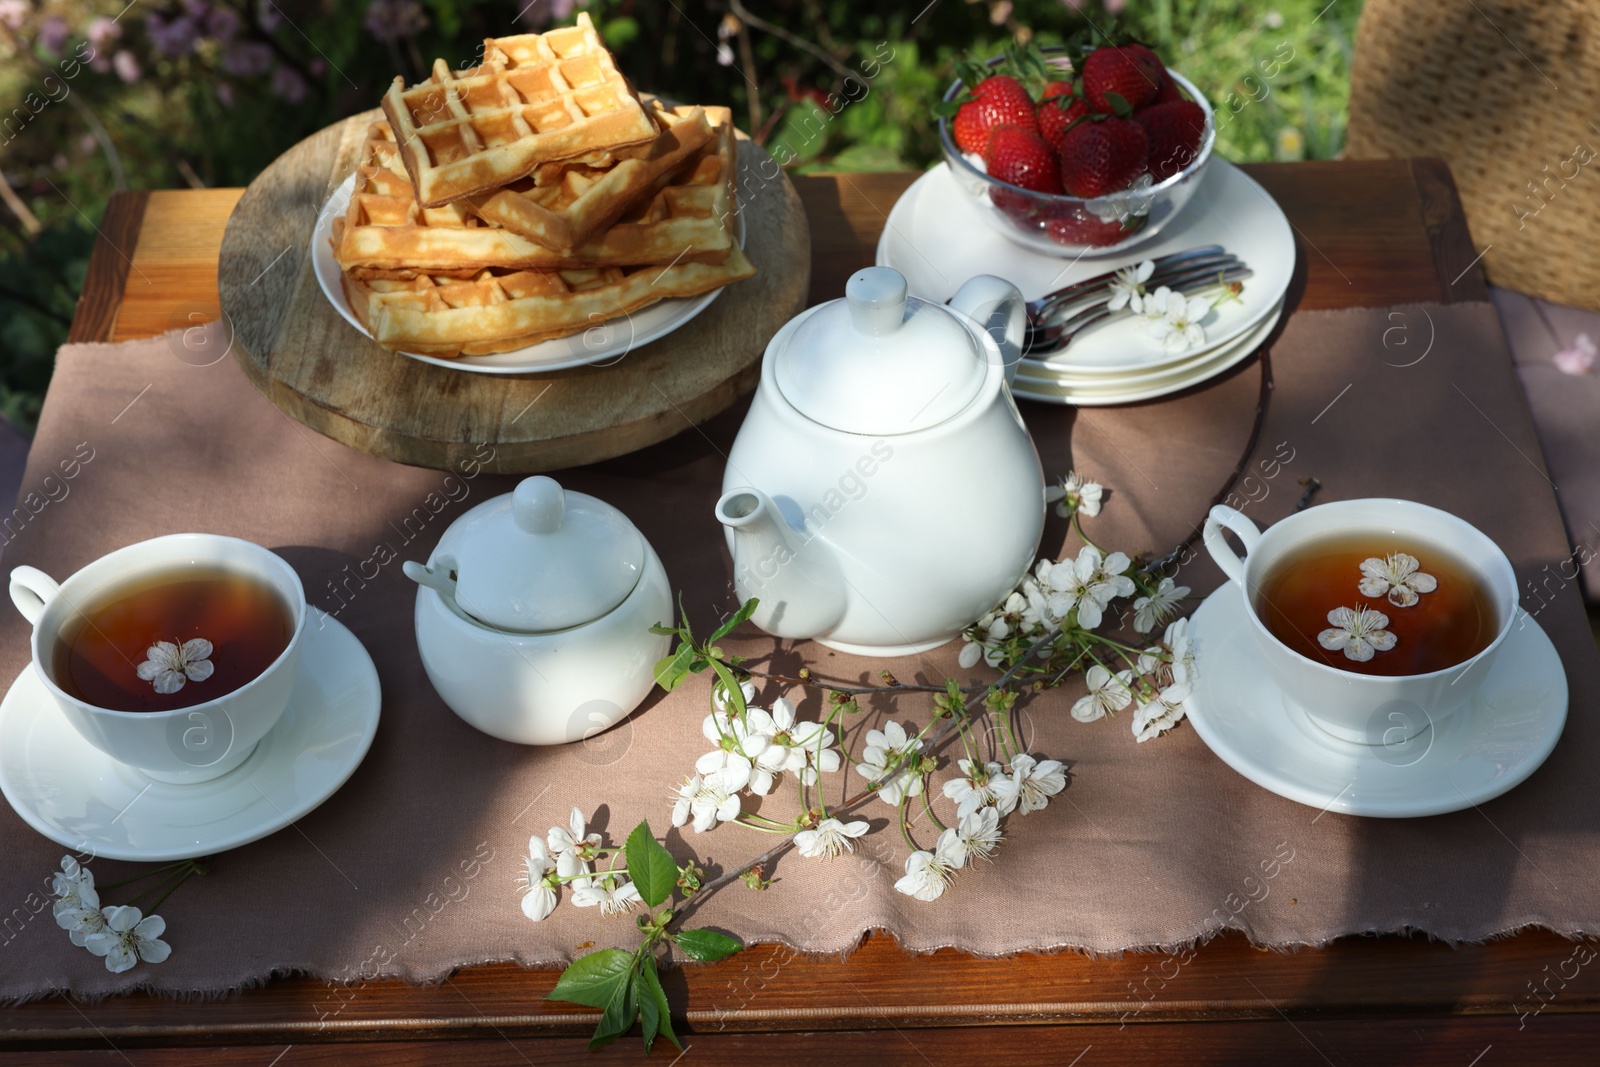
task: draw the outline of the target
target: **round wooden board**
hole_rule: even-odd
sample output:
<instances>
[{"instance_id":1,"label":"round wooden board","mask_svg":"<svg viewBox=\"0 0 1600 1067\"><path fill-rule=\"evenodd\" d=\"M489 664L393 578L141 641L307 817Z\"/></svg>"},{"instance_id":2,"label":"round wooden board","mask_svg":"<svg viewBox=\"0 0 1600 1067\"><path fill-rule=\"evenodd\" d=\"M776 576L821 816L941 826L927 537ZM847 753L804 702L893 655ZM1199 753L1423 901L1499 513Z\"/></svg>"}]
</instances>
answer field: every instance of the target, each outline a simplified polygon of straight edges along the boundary
<instances>
[{"instance_id":1,"label":"round wooden board","mask_svg":"<svg viewBox=\"0 0 1600 1067\"><path fill-rule=\"evenodd\" d=\"M505 473L533 473L592 463L645 448L715 415L754 387L766 343L805 304L810 270L810 237L803 209L792 185L761 148L742 138L739 144L739 196L746 227L746 250L758 274L731 286L697 317L670 335L631 351L615 363L527 376L486 375L431 365L383 349L345 321L325 298L313 274L309 246L317 215L334 189L354 170L375 110L326 128L287 151L250 184L228 221L219 258L219 290L223 315L233 332L233 355L255 387L288 416L324 435L360 450L406 464L447 470L488 444L495 452L490 468Z\"/></svg>"}]
</instances>

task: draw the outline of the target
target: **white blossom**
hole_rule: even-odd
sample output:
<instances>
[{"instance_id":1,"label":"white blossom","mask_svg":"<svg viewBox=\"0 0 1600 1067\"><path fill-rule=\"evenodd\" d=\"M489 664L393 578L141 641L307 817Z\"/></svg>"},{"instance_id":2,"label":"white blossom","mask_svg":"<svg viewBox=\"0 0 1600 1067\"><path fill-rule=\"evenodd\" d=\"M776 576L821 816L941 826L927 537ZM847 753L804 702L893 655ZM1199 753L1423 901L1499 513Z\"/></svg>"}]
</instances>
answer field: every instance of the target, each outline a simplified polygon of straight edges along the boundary
<instances>
[{"instance_id":1,"label":"white blossom","mask_svg":"<svg viewBox=\"0 0 1600 1067\"><path fill-rule=\"evenodd\" d=\"M598 833L586 833L586 820L581 810L575 805L570 814L568 828L550 827L546 838L549 851L555 854L558 874L564 879L574 879L569 883L576 889L588 884L587 876L590 872L589 861L595 858L602 839Z\"/></svg>"},{"instance_id":2,"label":"white blossom","mask_svg":"<svg viewBox=\"0 0 1600 1067\"><path fill-rule=\"evenodd\" d=\"M1064 765L1060 761L1049 759L1040 761L1028 754L1020 754L1011 761L1011 775L1018 792L1017 812L1025 814L1044 809L1048 803L1048 798L1061 792L1066 786L1066 774Z\"/></svg>"},{"instance_id":3,"label":"white blossom","mask_svg":"<svg viewBox=\"0 0 1600 1067\"><path fill-rule=\"evenodd\" d=\"M894 884L897 891L924 901L931 901L941 896L950 883L956 871L966 863L966 854L955 829L951 828L942 833L933 851L919 850L907 857L903 876Z\"/></svg>"},{"instance_id":4,"label":"white blossom","mask_svg":"<svg viewBox=\"0 0 1600 1067\"><path fill-rule=\"evenodd\" d=\"M1210 311L1211 304L1203 297L1186 298L1182 293L1168 292L1159 305L1162 311L1160 319L1148 318L1151 304L1162 295L1159 289L1145 304L1147 329L1153 338L1163 342L1167 351L1177 353L1204 344L1206 335L1200 324Z\"/></svg>"},{"instance_id":5,"label":"white blossom","mask_svg":"<svg viewBox=\"0 0 1600 1067\"><path fill-rule=\"evenodd\" d=\"M854 848L853 839L863 836L869 830L869 824L863 820L844 823L835 818L829 817L820 821L815 828L801 830L794 835L794 844L802 856L813 858L832 858L843 852L852 852Z\"/></svg>"},{"instance_id":6,"label":"white blossom","mask_svg":"<svg viewBox=\"0 0 1600 1067\"><path fill-rule=\"evenodd\" d=\"M80 865L75 858L69 855L61 858L61 871L53 874L51 880L51 889L57 899L53 905L53 914L61 927L68 928L70 924L62 921L63 914L88 909L99 910L99 902L92 871Z\"/></svg>"},{"instance_id":7,"label":"white blossom","mask_svg":"<svg viewBox=\"0 0 1600 1067\"><path fill-rule=\"evenodd\" d=\"M1138 633L1150 633L1159 623L1163 622L1176 611L1183 598L1191 592L1188 586L1177 586L1171 577L1162 577L1154 594L1135 599L1134 604L1135 615L1134 628Z\"/></svg>"},{"instance_id":8,"label":"white blossom","mask_svg":"<svg viewBox=\"0 0 1600 1067\"><path fill-rule=\"evenodd\" d=\"M1088 694L1075 702L1071 710L1072 717L1079 722L1093 722L1109 713L1123 709L1133 700L1130 685L1132 678L1131 672L1123 671L1113 674L1103 666L1095 663L1086 673L1086 680L1089 690Z\"/></svg>"},{"instance_id":9,"label":"white blossom","mask_svg":"<svg viewBox=\"0 0 1600 1067\"><path fill-rule=\"evenodd\" d=\"M1056 515L1067 518L1076 510L1089 517L1096 517L1101 510L1104 487L1098 483L1086 480L1075 471L1070 471L1059 485L1046 488L1046 502L1056 502Z\"/></svg>"},{"instance_id":10,"label":"white blossom","mask_svg":"<svg viewBox=\"0 0 1600 1067\"><path fill-rule=\"evenodd\" d=\"M579 907L599 906L603 915L613 915L626 912L643 901L635 885L620 872L609 871L594 877L589 885L574 891L573 904Z\"/></svg>"},{"instance_id":11,"label":"white blossom","mask_svg":"<svg viewBox=\"0 0 1600 1067\"><path fill-rule=\"evenodd\" d=\"M1056 590L1048 599L1050 611L1063 619L1075 606L1077 610L1077 625L1091 631L1100 625L1104 611L1115 597L1129 595L1135 591L1135 584L1125 573L1131 566L1131 559L1121 551L1103 555L1096 547L1085 545L1074 561L1056 563L1049 572L1050 585Z\"/></svg>"},{"instance_id":12,"label":"white blossom","mask_svg":"<svg viewBox=\"0 0 1600 1067\"><path fill-rule=\"evenodd\" d=\"M521 905L524 914L532 921L541 921L553 911L557 903L557 887L560 883L551 878L557 867L550 859L546 847L546 842L537 835L532 835L529 841L529 854L524 860L525 872L519 883L524 892Z\"/></svg>"},{"instance_id":13,"label":"white blossom","mask_svg":"<svg viewBox=\"0 0 1600 1067\"><path fill-rule=\"evenodd\" d=\"M1385 629L1390 620L1382 612L1364 607L1355 608L1339 607L1329 612L1327 618L1332 627L1319 632L1317 640L1322 647L1331 651L1342 650L1345 656L1352 661L1364 662L1372 659L1375 651L1384 651L1394 648L1397 642L1396 636Z\"/></svg>"},{"instance_id":14,"label":"white blossom","mask_svg":"<svg viewBox=\"0 0 1600 1067\"><path fill-rule=\"evenodd\" d=\"M1117 270L1114 278L1108 287L1111 295L1105 307L1112 311L1117 311L1126 306L1136 313L1141 310L1144 292L1144 282L1150 278L1154 270L1154 261L1148 259L1137 264Z\"/></svg>"},{"instance_id":15,"label":"white blossom","mask_svg":"<svg viewBox=\"0 0 1600 1067\"><path fill-rule=\"evenodd\" d=\"M866 745L855 770L870 781L881 783L877 793L878 797L891 806L898 806L903 798L921 795L923 788L923 779L919 767L918 753L923 745L922 739L910 737L899 723L891 721L886 723L883 730L869 730L866 736ZM898 760L898 769L891 774L888 766Z\"/></svg>"},{"instance_id":16,"label":"white blossom","mask_svg":"<svg viewBox=\"0 0 1600 1067\"><path fill-rule=\"evenodd\" d=\"M179 692L188 681L202 682L212 676L215 667L209 659L213 652L211 641L196 637L185 642L180 646L172 642L161 641L148 647L146 651L147 659L136 667L137 678L151 682L156 693L165 695Z\"/></svg>"},{"instance_id":17,"label":"white blossom","mask_svg":"<svg viewBox=\"0 0 1600 1067\"><path fill-rule=\"evenodd\" d=\"M719 747L695 760L695 769L704 776L721 771L733 790L738 790L752 785L756 775L756 761L770 745L772 739L755 725L755 708L747 708L745 718L738 718L727 712L714 712L706 716L703 725L703 735ZM765 789L751 789L762 796L772 788L772 778L770 771L762 775L761 782ZM769 722L770 718L762 711L762 718Z\"/></svg>"},{"instance_id":18,"label":"white blossom","mask_svg":"<svg viewBox=\"0 0 1600 1067\"><path fill-rule=\"evenodd\" d=\"M942 788L944 795L957 804L957 818L964 818L971 813L988 806L996 807L1002 815L1007 814L1016 806L1016 796L1014 785L1000 763L991 761L979 766L970 759L958 759L961 776L946 781Z\"/></svg>"},{"instance_id":19,"label":"white blossom","mask_svg":"<svg viewBox=\"0 0 1600 1067\"><path fill-rule=\"evenodd\" d=\"M1186 681L1166 687L1152 700L1141 705L1136 711L1132 719L1132 731L1138 743L1142 743L1159 735L1172 727L1186 716L1188 698L1192 688Z\"/></svg>"},{"instance_id":20,"label":"white blossom","mask_svg":"<svg viewBox=\"0 0 1600 1067\"><path fill-rule=\"evenodd\" d=\"M723 772L719 771L706 775L697 774L688 778L675 790L672 824L680 828L692 819L694 832L699 833L712 829L716 824L736 819L742 810L736 787L731 787Z\"/></svg>"},{"instance_id":21,"label":"white blossom","mask_svg":"<svg viewBox=\"0 0 1600 1067\"><path fill-rule=\"evenodd\" d=\"M993 807L984 807L960 818L956 831L958 839L965 852L967 866L979 858L988 859L1003 839L999 827L1000 813Z\"/></svg>"},{"instance_id":22,"label":"white blossom","mask_svg":"<svg viewBox=\"0 0 1600 1067\"><path fill-rule=\"evenodd\" d=\"M1188 633L1189 619L1181 618L1168 625L1163 637L1163 642L1170 651L1171 658L1170 669L1173 680L1178 682L1191 681L1195 675L1194 664L1195 649L1192 637Z\"/></svg>"},{"instance_id":23,"label":"white blossom","mask_svg":"<svg viewBox=\"0 0 1600 1067\"><path fill-rule=\"evenodd\" d=\"M1386 596L1389 602L1397 607L1411 607L1419 601L1419 595L1434 591L1437 587L1436 577L1420 571L1420 561L1407 553L1397 553L1383 558L1368 558L1359 565L1364 576L1357 586L1362 595L1371 597Z\"/></svg>"},{"instance_id":24,"label":"white blossom","mask_svg":"<svg viewBox=\"0 0 1600 1067\"><path fill-rule=\"evenodd\" d=\"M141 961L154 964L165 961L170 955L170 946L159 938L165 929L165 921L158 914L144 917L139 908L131 906L110 906L103 909L105 929L89 936L84 945L93 955L104 957L107 970L118 974L130 969Z\"/></svg>"}]
</instances>

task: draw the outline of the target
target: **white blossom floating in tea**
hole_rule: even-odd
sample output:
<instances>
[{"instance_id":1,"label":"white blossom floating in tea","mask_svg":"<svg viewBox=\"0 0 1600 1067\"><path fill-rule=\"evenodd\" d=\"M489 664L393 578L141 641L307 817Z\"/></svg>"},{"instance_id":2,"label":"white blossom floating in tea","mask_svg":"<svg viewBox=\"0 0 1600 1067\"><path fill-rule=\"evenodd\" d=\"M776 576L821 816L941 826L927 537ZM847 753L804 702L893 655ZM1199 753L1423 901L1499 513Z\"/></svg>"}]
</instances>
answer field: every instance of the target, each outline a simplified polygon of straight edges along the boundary
<instances>
[{"instance_id":1,"label":"white blossom floating in tea","mask_svg":"<svg viewBox=\"0 0 1600 1067\"><path fill-rule=\"evenodd\" d=\"M1421 564L1417 558L1404 552L1398 552L1382 558L1372 557L1363 561L1359 567L1363 575L1358 587L1363 595L1372 597L1387 596L1388 601L1396 607L1412 607L1418 602L1420 594L1434 592L1438 583L1434 576L1420 571Z\"/></svg>"},{"instance_id":2,"label":"white blossom floating in tea","mask_svg":"<svg viewBox=\"0 0 1600 1067\"><path fill-rule=\"evenodd\" d=\"M181 646L172 642L162 641L150 646L146 651L147 659L137 666L137 675L142 680L151 682L156 693L165 694L177 693L189 681L201 682L213 676L214 666L209 657L214 653L212 643L202 637L184 641Z\"/></svg>"},{"instance_id":3,"label":"white blossom floating in tea","mask_svg":"<svg viewBox=\"0 0 1600 1067\"><path fill-rule=\"evenodd\" d=\"M1360 662L1371 660L1375 652L1392 650L1397 643L1397 636L1386 629L1389 623L1388 617L1380 611L1364 607L1338 607L1328 612L1327 621L1332 625L1318 634L1318 643L1330 651L1341 650L1348 659Z\"/></svg>"}]
</instances>

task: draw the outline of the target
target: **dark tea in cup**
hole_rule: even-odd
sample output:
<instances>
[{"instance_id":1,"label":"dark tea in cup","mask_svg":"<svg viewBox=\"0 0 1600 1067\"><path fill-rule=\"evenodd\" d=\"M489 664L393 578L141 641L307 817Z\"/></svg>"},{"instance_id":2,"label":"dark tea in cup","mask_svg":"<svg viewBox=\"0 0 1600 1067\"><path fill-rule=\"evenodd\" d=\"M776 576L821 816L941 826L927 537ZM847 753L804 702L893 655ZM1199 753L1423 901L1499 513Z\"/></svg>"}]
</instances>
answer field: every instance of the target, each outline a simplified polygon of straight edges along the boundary
<instances>
[{"instance_id":1,"label":"dark tea in cup","mask_svg":"<svg viewBox=\"0 0 1600 1067\"><path fill-rule=\"evenodd\" d=\"M1392 534L1347 532L1316 538L1284 551L1256 586L1252 600L1259 619L1277 640L1305 658L1345 671L1382 676L1430 674L1460 664L1487 648L1502 628L1489 590L1471 566L1446 549L1422 540Z\"/></svg>"},{"instance_id":2,"label":"dark tea in cup","mask_svg":"<svg viewBox=\"0 0 1600 1067\"><path fill-rule=\"evenodd\" d=\"M295 614L272 584L249 574L216 566L193 565L154 570L126 583L110 585L76 608L60 628L51 665L52 680L67 694L95 707L124 712L159 712L194 706L234 692L258 677L283 654L295 632Z\"/></svg>"}]
</instances>

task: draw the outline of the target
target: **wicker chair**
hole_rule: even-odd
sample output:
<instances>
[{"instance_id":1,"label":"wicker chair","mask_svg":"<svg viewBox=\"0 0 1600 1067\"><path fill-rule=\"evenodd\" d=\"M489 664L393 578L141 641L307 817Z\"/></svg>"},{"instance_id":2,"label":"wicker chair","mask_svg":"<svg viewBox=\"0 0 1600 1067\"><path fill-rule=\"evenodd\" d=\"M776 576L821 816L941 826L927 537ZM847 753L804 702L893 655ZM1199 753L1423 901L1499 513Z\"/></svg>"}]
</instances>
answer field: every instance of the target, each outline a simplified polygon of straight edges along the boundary
<instances>
[{"instance_id":1,"label":"wicker chair","mask_svg":"<svg viewBox=\"0 0 1600 1067\"><path fill-rule=\"evenodd\" d=\"M1359 21L1354 54L1347 153L1351 158L1437 156L1449 160L1477 246L1491 246L1482 263L1491 283L1577 307L1600 309L1600 26L1600 0L1367 0Z\"/></svg>"}]
</instances>

